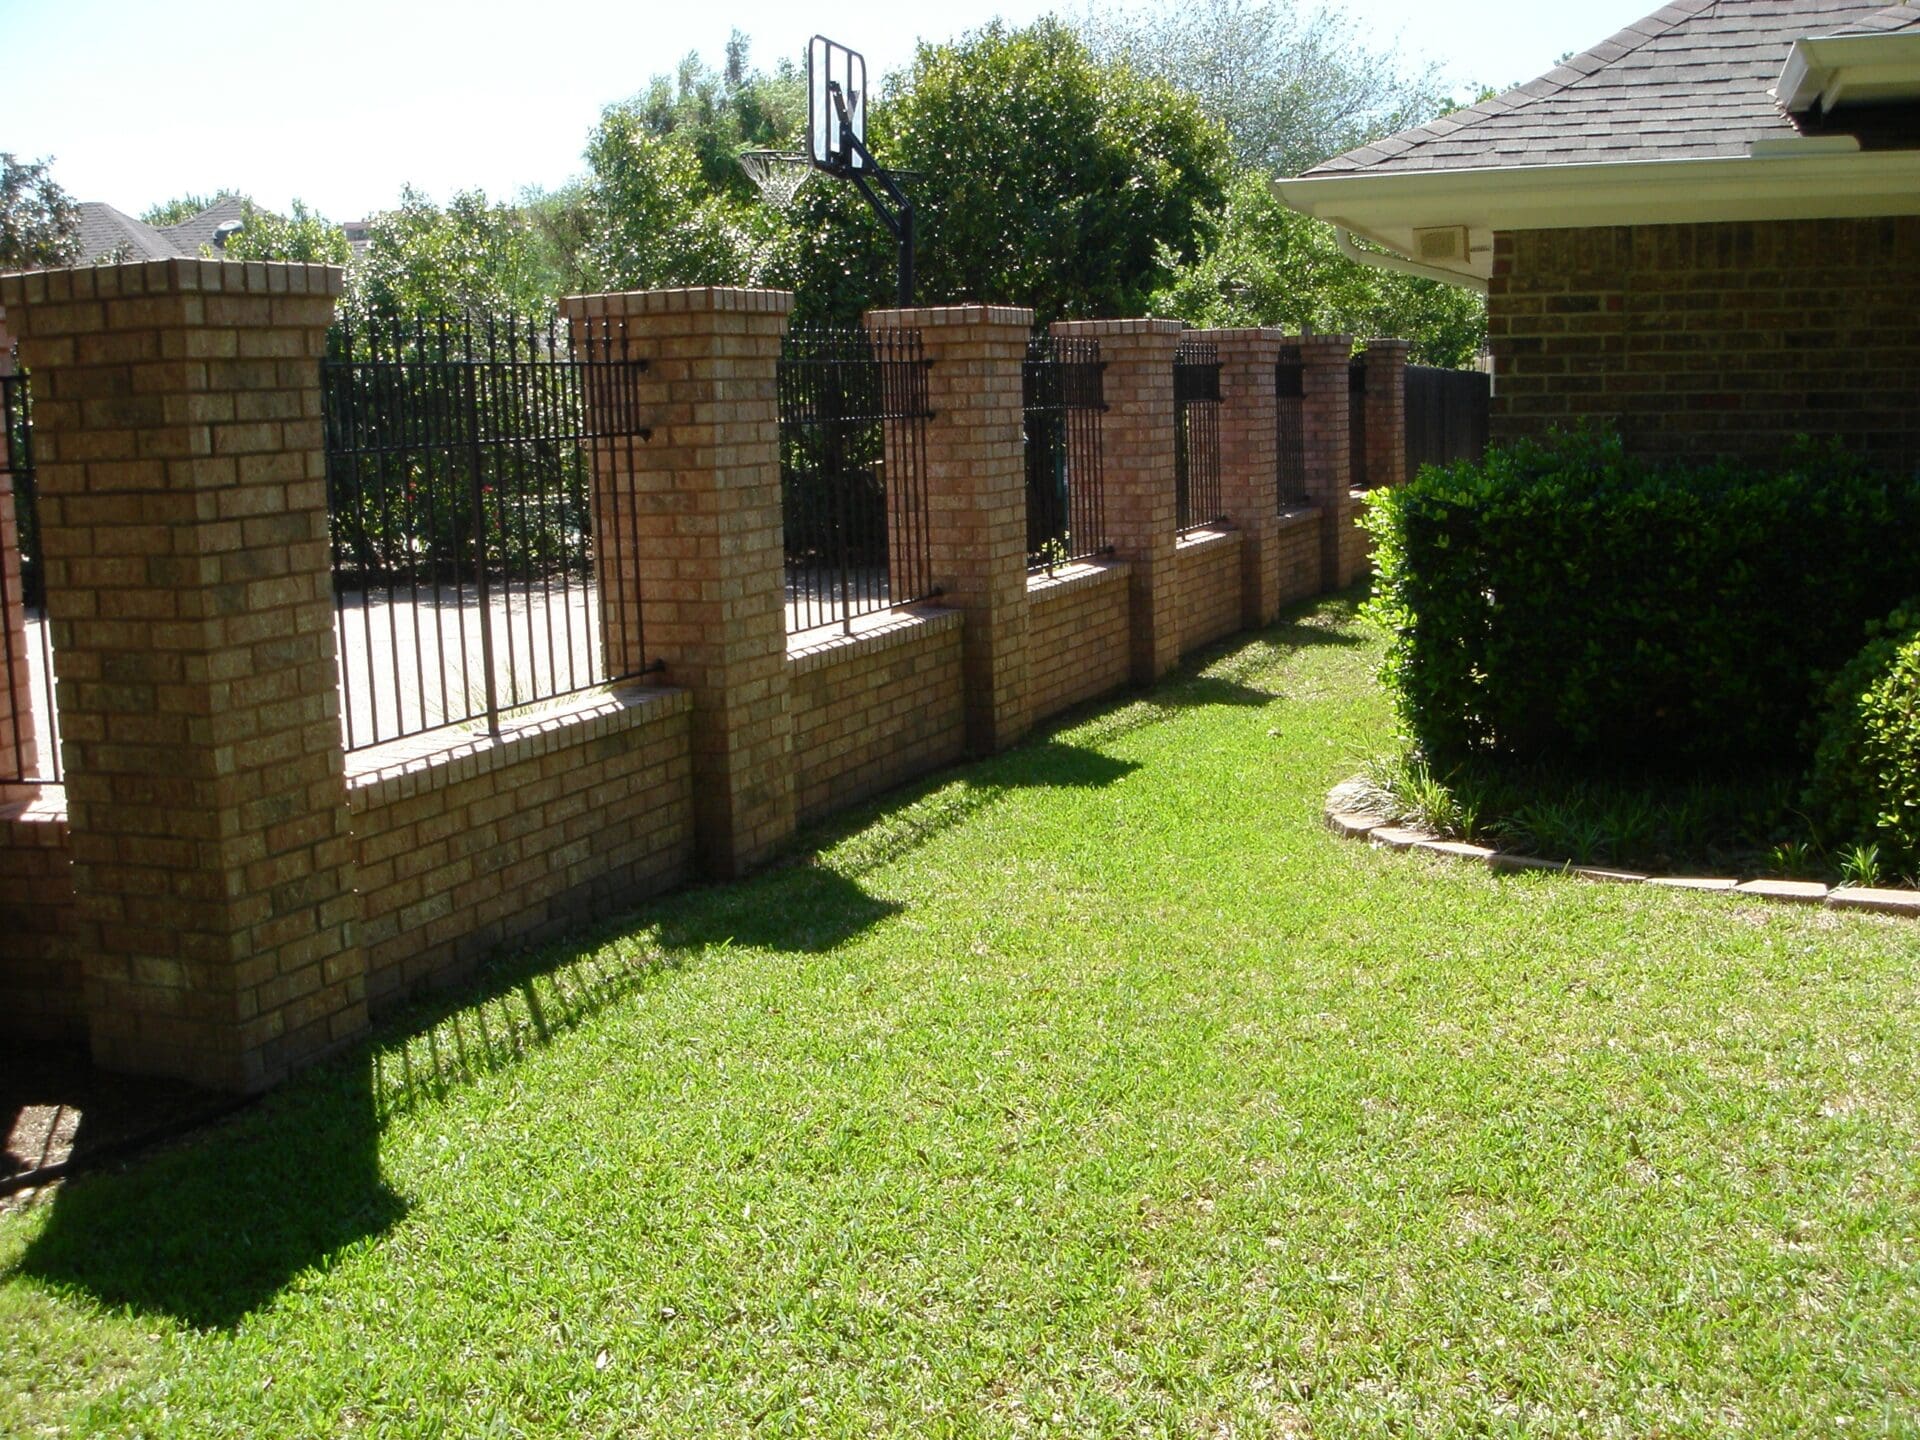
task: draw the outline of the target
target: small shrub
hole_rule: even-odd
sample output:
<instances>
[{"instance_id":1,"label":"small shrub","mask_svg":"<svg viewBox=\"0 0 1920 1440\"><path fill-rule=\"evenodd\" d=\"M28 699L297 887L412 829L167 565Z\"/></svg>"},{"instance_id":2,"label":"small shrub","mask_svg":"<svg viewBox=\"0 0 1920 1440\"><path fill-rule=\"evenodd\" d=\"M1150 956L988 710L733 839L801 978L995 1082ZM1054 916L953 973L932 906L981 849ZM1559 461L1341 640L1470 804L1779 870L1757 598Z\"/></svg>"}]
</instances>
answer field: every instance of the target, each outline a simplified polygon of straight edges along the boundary
<instances>
[{"instance_id":1,"label":"small shrub","mask_svg":"<svg viewBox=\"0 0 1920 1440\"><path fill-rule=\"evenodd\" d=\"M1373 492L1367 522L1376 540L1376 588L1369 610L1392 634L1385 676L1413 744L1444 770L1472 757L1552 762L1586 774L1656 768L1714 776L1805 760L1799 737L1818 696L1817 670L1834 654L1850 652L1865 620L1884 613L1913 587L1912 555L1920 552L1920 475L1888 476L1834 447L1802 444L1773 472L1731 463L1663 465L1626 455L1616 436L1584 430L1495 450L1483 461L1428 468L1406 487Z\"/></svg>"},{"instance_id":2,"label":"small shrub","mask_svg":"<svg viewBox=\"0 0 1920 1440\"><path fill-rule=\"evenodd\" d=\"M1913 600L1874 627L1867 644L1828 684L1825 713L1819 724L1807 804L1824 832L1833 842L1872 847L1881 871L1909 872L1920 865L1920 600Z\"/></svg>"}]
</instances>

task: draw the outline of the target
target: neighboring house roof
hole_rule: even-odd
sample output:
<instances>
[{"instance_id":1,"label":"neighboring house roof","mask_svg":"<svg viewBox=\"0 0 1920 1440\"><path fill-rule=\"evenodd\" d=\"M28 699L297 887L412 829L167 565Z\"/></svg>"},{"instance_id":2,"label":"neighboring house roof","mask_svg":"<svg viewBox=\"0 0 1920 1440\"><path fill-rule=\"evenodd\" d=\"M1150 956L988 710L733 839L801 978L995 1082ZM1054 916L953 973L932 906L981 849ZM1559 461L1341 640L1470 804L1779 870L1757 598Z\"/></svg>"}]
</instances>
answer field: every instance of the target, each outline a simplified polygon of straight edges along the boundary
<instances>
[{"instance_id":1,"label":"neighboring house roof","mask_svg":"<svg viewBox=\"0 0 1920 1440\"><path fill-rule=\"evenodd\" d=\"M172 259L182 253L167 237L150 225L101 202L79 202L81 247L80 264L92 264L106 257L122 254L126 260Z\"/></svg>"},{"instance_id":2,"label":"neighboring house roof","mask_svg":"<svg viewBox=\"0 0 1920 1440\"><path fill-rule=\"evenodd\" d=\"M227 198L176 224L159 228L159 233L178 248L178 253L188 256L200 256L203 247L212 250L216 231L223 226L242 223L246 202L237 198Z\"/></svg>"},{"instance_id":3,"label":"neighboring house roof","mask_svg":"<svg viewBox=\"0 0 1920 1440\"><path fill-rule=\"evenodd\" d=\"M1888 5L1882 0L1678 0L1534 81L1468 109L1340 155L1274 188L1288 205L1370 238L1409 259L1427 253L1427 272L1471 284L1489 274L1493 231L1617 224L1920 213L1920 111L1879 110L1858 124L1852 111L1795 116L1775 94L1789 56L1802 41L1836 35L1875 35L1874 50L1920 77L1920 3Z\"/></svg>"}]
</instances>

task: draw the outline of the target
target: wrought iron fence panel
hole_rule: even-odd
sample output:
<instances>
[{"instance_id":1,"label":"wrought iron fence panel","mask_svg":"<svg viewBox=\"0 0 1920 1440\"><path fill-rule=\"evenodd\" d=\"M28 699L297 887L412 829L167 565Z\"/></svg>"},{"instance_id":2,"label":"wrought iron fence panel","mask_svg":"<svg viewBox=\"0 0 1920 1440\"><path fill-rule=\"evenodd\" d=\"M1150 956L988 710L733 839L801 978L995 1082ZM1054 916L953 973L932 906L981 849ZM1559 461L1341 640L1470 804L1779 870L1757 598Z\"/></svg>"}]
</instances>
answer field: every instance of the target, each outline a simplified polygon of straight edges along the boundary
<instances>
[{"instance_id":1,"label":"wrought iron fence panel","mask_svg":"<svg viewBox=\"0 0 1920 1440\"><path fill-rule=\"evenodd\" d=\"M1300 346L1282 347L1275 369L1277 497L1281 510L1307 503L1309 499L1305 453L1304 418L1304 364Z\"/></svg>"},{"instance_id":2,"label":"wrought iron fence panel","mask_svg":"<svg viewBox=\"0 0 1920 1440\"><path fill-rule=\"evenodd\" d=\"M1176 486L1176 524L1181 534L1222 522L1225 517L1222 496L1219 441L1220 367L1216 345L1203 341L1183 340L1176 351L1174 370Z\"/></svg>"},{"instance_id":3,"label":"wrought iron fence panel","mask_svg":"<svg viewBox=\"0 0 1920 1440\"><path fill-rule=\"evenodd\" d=\"M1412 479L1423 465L1482 458L1487 447L1490 403L1490 378L1484 372L1409 365L1406 371L1406 474Z\"/></svg>"},{"instance_id":4,"label":"wrought iron fence panel","mask_svg":"<svg viewBox=\"0 0 1920 1440\"><path fill-rule=\"evenodd\" d=\"M927 363L918 331L800 328L786 336L778 367L779 422L788 634L836 624L850 630L855 618L933 596L926 498Z\"/></svg>"},{"instance_id":5,"label":"wrought iron fence panel","mask_svg":"<svg viewBox=\"0 0 1920 1440\"><path fill-rule=\"evenodd\" d=\"M592 447L641 439L635 384L642 362L629 362L608 319L579 348L557 316L352 317L333 327L321 371L335 604L346 746L351 751L445 726L484 721L492 734L507 710L631 677L636 666L612 658L605 634L616 621L637 637L639 598L630 580L612 588L617 615L604 614L596 580L596 536L630 521L607 495L596 508ZM635 642L619 647L623 657L641 653Z\"/></svg>"},{"instance_id":6,"label":"wrought iron fence panel","mask_svg":"<svg viewBox=\"0 0 1920 1440\"><path fill-rule=\"evenodd\" d=\"M0 585L0 661L4 661L4 677L0 684L0 782L62 783L62 776L50 630L45 614L45 583L37 500L37 478L33 454L33 416L30 378L24 371L0 376L0 430L4 431L4 462L10 478L14 523L13 564L17 566L17 583Z\"/></svg>"},{"instance_id":7,"label":"wrought iron fence panel","mask_svg":"<svg viewBox=\"0 0 1920 1440\"><path fill-rule=\"evenodd\" d=\"M1100 415L1104 414L1104 369L1097 340L1031 336L1023 366L1023 429L1027 511L1028 569L1052 571L1057 565L1111 552L1105 521Z\"/></svg>"}]
</instances>

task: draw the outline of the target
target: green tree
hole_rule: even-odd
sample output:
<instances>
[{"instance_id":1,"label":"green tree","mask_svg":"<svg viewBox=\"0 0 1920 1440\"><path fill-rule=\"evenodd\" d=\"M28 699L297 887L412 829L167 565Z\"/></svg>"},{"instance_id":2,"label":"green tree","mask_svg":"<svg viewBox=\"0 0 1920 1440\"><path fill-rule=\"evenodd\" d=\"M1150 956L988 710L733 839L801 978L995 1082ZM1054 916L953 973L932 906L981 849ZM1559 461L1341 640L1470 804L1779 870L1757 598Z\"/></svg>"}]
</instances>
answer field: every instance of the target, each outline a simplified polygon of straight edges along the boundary
<instances>
[{"instance_id":1,"label":"green tree","mask_svg":"<svg viewBox=\"0 0 1920 1440\"><path fill-rule=\"evenodd\" d=\"M1395 50L1370 46L1359 23L1337 5L1323 5L1304 13L1297 0L1185 0L1180 4L1086 16L1081 29L1094 53L1109 62L1123 62L1195 96L1206 113L1228 129L1237 161L1289 176L1378 136L1425 122L1451 107L1435 65L1409 66Z\"/></svg>"},{"instance_id":2,"label":"green tree","mask_svg":"<svg viewBox=\"0 0 1920 1440\"><path fill-rule=\"evenodd\" d=\"M220 253L224 259L301 262L347 265L353 256L345 235L339 227L297 199L292 202L291 216L282 216L246 200L242 210L241 228L228 237Z\"/></svg>"},{"instance_id":3,"label":"green tree","mask_svg":"<svg viewBox=\"0 0 1920 1440\"><path fill-rule=\"evenodd\" d=\"M11 152L0 152L0 271L72 265L78 261L81 249L79 207L50 175L51 157L33 163L20 160Z\"/></svg>"},{"instance_id":4,"label":"green tree","mask_svg":"<svg viewBox=\"0 0 1920 1440\"><path fill-rule=\"evenodd\" d=\"M612 288L747 283L761 267L756 258L771 250L781 220L748 198L716 189L692 140L696 132L658 132L640 101L608 106L590 139L583 216L587 232L586 267L599 283Z\"/></svg>"},{"instance_id":5,"label":"green tree","mask_svg":"<svg viewBox=\"0 0 1920 1440\"><path fill-rule=\"evenodd\" d=\"M481 190L456 193L443 209L410 186L403 190L399 206L370 218L367 245L354 273L348 305L394 315L443 314L490 310L536 311L548 305L559 291L549 249L526 209L490 201Z\"/></svg>"},{"instance_id":6,"label":"green tree","mask_svg":"<svg viewBox=\"0 0 1920 1440\"><path fill-rule=\"evenodd\" d=\"M1457 367L1471 362L1486 334L1484 301L1472 292L1440 282L1383 271L1358 263L1339 251L1332 227L1290 210L1274 197L1265 175L1246 170L1237 180L1219 220L1220 242L1195 261L1177 266L1170 281L1151 297L1151 311L1203 326L1276 326L1290 330L1406 338L1413 343L1413 360L1422 363Z\"/></svg>"},{"instance_id":7,"label":"green tree","mask_svg":"<svg viewBox=\"0 0 1920 1440\"><path fill-rule=\"evenodd\" d=\"M1201 253L1226 186L1227 150L1224 134L1188 96L1123 64L1099 62L1071 29L1050 18L1016 31L995 22L953 44L921 47L909 74L891 85L870 112L870 133L884 162L919 174L912 187L923 208L920 297L928 301L963 299L1031 305L1042 318L1141 314L1150 294Z\"/></svg>"},{"instance_id":8,"label":"green tree","mask_svg":"<svg viewBox=\"0 0 1920 1440\"><path fill-rule=\"evenodd\" d=\"M237 200L250 204L252 200L240 191L222 188L209 196L198 195L190 192L149 207L140 217L145 223L158 227L163 227L178 224L223 201Z\"/></svg>"}]
</instances>

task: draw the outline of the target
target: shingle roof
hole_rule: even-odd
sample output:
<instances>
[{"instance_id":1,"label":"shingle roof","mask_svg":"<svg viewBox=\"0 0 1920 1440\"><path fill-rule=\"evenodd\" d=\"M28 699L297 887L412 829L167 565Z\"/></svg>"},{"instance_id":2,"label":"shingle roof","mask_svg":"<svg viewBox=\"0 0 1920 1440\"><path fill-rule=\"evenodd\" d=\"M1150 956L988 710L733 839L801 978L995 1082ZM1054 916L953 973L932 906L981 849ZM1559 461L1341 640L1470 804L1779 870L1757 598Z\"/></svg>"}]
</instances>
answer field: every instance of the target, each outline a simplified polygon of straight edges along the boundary
<instances>
[{"instance_id":1,"label":"shingle roof","mask_svg":"<svg viewBox=\"0 0 1920 1440\"><path fill-rule=\"evenodd\" d=\"M1327 160L1306 175L1389 174L1452 169L1744 156L1753 141L1799 133L1771 93L1793 41L1812 35L1920 31L1920 3L1886 5L1883 0L1677 0L1541 77L1496 98Z\"/></svg>"},{"instance_id":2,"label":"shingle roof","mask_svg":"<svg viewBox=\"0 0 1920 1440\"><path fill-rule=\"evenodd\" d=\"M179 256L182 252L155 228L102 202L80 202L81 264L90 264L123 251L127 260L167 259Z\"/></svg>"},{"instance_id":3,"label":"shingle roof","mask_svg":"<svg viewBox=\"0 0 1920 1440\"><path fill-rule=\"evenodd\" d=\"M229 197L174 225L160 227L159 233L177 248L179 254L191 257L200 256L203 247L212 248L216 230L223 225L243 221L245 202L239 198Z\"/></svg>"}]
</instances>

